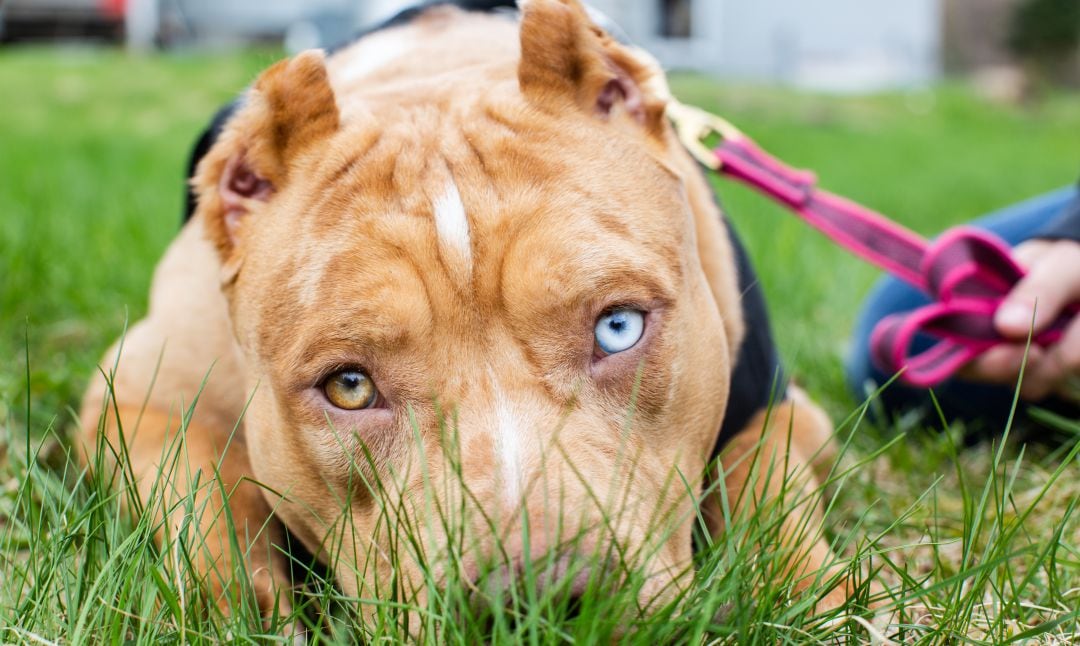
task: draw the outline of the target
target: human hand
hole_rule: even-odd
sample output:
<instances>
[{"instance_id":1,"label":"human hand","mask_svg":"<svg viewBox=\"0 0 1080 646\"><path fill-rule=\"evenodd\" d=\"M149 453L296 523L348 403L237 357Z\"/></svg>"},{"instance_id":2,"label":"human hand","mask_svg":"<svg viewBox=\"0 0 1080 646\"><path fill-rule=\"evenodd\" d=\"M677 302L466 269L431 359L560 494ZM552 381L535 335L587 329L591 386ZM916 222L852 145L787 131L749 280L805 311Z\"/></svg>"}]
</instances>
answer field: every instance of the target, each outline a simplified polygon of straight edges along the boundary
<instances>
[{"instance_id":1,"label":"human hand","mask_svg":"<svg viewBox=\"0 0 1080 646\"><path fill-rule=\"evenodd\" d=\"M1080 242L1069 240L1030 240L1014 248L1014 257L1029 273L1012 289L995 314L994 324L999 333L1015 341L992 348L967 366L962 374L965 378L991 383L1014 384L1023 365L1026 341L1032 328L1036 334L1047 328L1071 303L1080 301ZM1078 315L1068 326L1058 342L1046 348L1033 344L1027 350L1027 360L1020 392L1022 398L1029 401L1039 401L1053 394L1080 401L1080 317Z\"/></svg>"}]
</instances>

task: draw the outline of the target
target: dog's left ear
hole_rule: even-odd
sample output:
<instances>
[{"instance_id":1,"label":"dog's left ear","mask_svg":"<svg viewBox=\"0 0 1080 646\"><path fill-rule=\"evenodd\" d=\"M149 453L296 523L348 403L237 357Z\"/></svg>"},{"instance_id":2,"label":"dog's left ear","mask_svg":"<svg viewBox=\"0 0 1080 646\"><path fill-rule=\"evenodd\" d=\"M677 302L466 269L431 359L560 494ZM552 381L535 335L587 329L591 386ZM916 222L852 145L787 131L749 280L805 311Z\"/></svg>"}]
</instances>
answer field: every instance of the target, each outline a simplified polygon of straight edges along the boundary
<instances>
[{"instance_id":1,"label":"dog's left ear","mask_svg":"<svg viewBox=\"0 0 1080 646\"><path fill-rule=\"evenodd\" d=\"M560 110L574 107L592 112L601 118L612 119L625 115L655 134L661 133L667 88L658 65L641 53L622 45L593 23L578 0L520 0L522 15L520 33L521 57L518 69L519 87L529 101L547 109ZM661 92L649 91L654 88L666 88Z\"/></svg>"},{"instance_id":2,"label":"dog's left ear","mask_svg":"<svg viewBox=\"0 0 1080 646\"><path fill-rule=\"evenodd\" d=\"M279 62L261 74L246 96L243 105L226 124L218 140L200 163L192 183L198 198L196 214L204 223L208 237L218 248L222 259L224 284L234 279L244 256L245 231L258 221L260 213L300 170L296 167L305 152L337 131L340 117L321 51L311 50Z\"/></svg>"}]
</instances>

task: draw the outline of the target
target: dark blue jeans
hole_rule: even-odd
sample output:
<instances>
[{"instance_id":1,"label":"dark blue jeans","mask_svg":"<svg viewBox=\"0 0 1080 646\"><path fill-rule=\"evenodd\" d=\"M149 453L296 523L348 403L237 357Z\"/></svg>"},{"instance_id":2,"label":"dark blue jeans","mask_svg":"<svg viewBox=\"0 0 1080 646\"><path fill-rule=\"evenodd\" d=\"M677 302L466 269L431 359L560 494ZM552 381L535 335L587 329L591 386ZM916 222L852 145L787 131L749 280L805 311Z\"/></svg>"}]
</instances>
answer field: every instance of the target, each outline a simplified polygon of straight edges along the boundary
<instances>
[{"instance_id":1,"label":"dark blue jeans","mask_svg":"<svg viewBox=\"0 0 1080 646\"><path fill-rule=\"evenodd\" d=\"M886 277L877 284L865 302L856 324L847 365L848 384L859 401L863 400L891 377L880 372L869 357L869 341L872 330L879 320L893 313L911 310L927 303L927 299L922 292L893 277ZM953 379L934 388L934 393L948 421L963 421L971 427L981 427L991 432L1003 430L1013 398L1014 388L981 384ZM1077 188L1068 187L1013 205L983 217L971 224L995 233L1014 246L1031 238L1054 217L1061 213L1068 203L1076 197ZM927 390L911 388L894 381L879 397L887 415L894 416L915 409L934 412ZM921 342L925 348L930 339L916 340L916 350ZM1058 408L1052 401L1048 407Z\"/></svg>"}]
</instances>

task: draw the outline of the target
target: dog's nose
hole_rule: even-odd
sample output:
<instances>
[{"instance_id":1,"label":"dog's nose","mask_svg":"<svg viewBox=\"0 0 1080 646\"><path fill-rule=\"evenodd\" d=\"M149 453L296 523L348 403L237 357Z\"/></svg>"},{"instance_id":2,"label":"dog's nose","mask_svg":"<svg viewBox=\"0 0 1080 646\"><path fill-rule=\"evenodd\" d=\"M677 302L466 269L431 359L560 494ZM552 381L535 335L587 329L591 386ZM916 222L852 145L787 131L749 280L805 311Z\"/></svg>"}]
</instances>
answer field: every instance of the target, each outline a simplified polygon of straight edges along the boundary
<instances>
[{"instance_id":1,"label":"dog's nose","mask_svg":"<svg viewBox=\"0 0 1080 646\"><path fill-rule=\"evenodd\" d=\"M609 584L610 573L608 567L592 559L571 554L541 559L532 563L513 566L500 565L481 577L474 589L473 604L480 616L491 617L502 611L507 622L513 624L516 618L523 614L526 605L535 603L566 619L574 618L580 614L584 596L587 590L601 588Z\"/></svg>"}]
</instances>

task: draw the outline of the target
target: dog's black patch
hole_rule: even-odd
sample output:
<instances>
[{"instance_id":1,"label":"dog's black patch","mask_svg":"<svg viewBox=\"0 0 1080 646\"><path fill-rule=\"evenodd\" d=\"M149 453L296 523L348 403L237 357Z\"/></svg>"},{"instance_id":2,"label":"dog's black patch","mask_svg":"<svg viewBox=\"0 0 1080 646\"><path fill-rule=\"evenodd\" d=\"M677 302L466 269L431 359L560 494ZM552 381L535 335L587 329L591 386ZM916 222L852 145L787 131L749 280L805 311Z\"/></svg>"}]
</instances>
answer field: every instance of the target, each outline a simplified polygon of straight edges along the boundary
<instances>
[{"instance_id":1,"label":"dog's black patch","mask_svg":"<svg viewBox=\"0 0 1080 646\"><path fill-rule=\"evenodd\" d=\"M746 427L756 413L773 403L782 401L786 395L786 378L773 337L764 293L742 242L732 227L725 226L734 250L746 333L737 355L731 377L728 405L718 438L711 457L715 458L731 439Z\"/></svg>"}]
</instances>

